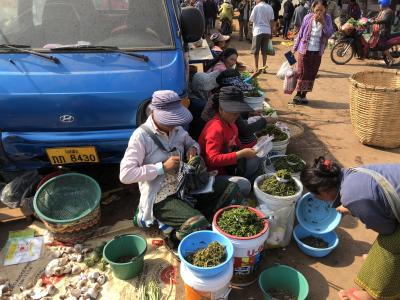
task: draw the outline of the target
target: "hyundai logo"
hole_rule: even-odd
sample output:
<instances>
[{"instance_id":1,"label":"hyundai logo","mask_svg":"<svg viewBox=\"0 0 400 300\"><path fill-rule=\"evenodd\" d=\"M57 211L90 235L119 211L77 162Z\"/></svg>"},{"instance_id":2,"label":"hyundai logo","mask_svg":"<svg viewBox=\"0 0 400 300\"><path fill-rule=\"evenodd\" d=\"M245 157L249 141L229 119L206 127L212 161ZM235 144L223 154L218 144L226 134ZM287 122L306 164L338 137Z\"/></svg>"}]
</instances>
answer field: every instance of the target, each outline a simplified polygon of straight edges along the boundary
<instances>
[{"instance_id":1,"label":"hyundai logo","mask_svg":"<svg viewBox=\"0 0 400 300\"><path fill-rule=\"evenodd\" d=\"M59 117L59 120L64 123L70 123L74 122L74 116L70 115L63 115Z\"/></svg>"}]
</instances>

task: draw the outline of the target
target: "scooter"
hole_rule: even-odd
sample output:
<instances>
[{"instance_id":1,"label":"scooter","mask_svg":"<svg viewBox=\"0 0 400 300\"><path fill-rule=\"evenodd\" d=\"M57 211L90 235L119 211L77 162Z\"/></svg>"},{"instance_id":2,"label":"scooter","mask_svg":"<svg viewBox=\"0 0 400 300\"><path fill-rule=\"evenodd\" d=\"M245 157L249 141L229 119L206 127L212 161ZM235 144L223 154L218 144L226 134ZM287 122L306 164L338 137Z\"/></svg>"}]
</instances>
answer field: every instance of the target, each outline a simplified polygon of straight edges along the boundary
<instances>
[{"instance_id":1,"label":"scooter","mask_svg":"<svg viewBox=\"0 0 400 300\"><path fill-rule=\"evenodd\" d=\"M378 60L383 60L387 66L394 65L400 63L400 33L392 34L391 38L386 42L389 47L389 52L393 59L393 61L389 61L384 55L383 51L377 47L371 48L368 41L365 39L364 35L365 31L358 31L355 29L347 31L341 31L342 36L337 40L331 51L331 60L336 64L343 65L351 61L354 55L361 59Z\"/></svg>"}]
</instances>

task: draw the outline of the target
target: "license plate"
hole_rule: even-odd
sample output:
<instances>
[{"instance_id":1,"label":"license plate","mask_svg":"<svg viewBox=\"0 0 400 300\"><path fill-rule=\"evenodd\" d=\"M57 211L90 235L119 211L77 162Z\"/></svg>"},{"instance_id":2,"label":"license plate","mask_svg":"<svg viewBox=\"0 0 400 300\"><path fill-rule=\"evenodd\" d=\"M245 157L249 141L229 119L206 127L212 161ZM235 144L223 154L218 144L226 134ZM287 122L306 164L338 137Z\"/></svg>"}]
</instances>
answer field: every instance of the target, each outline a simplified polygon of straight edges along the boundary
<instances>
[{"instance_id":1,"label":"license plate","mask_svg":"<svg viewBox=\"0 0 400 300\"><path fill-rule=\"evenodd\" d=\"M51 163L54 165L72 164L79 163L98 163L99 159L95 147L68 147L66 148L52 148L46 149L47 154Z\"/></svg>"}]
</instances>

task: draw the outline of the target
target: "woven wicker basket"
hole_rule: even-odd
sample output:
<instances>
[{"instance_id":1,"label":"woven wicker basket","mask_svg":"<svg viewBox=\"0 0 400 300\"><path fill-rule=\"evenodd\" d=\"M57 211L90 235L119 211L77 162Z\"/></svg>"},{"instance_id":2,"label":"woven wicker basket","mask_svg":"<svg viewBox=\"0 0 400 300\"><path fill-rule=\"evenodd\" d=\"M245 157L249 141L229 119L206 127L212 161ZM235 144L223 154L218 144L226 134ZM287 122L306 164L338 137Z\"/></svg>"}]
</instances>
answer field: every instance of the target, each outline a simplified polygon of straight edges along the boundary
<instances>
[{"instance_id":1,"label":"woven wicker basket","mask_svg":"<svg viewBox=\"0 0 400 300\"><path fill-rule=\"evenodd\" d=\"M354 74L350 79L351 84L350 91L350 107L351 121L356 134L363 144L388 148L395 148L400 147L400 71L367 71Z\"/></svg>"}]
</instances>

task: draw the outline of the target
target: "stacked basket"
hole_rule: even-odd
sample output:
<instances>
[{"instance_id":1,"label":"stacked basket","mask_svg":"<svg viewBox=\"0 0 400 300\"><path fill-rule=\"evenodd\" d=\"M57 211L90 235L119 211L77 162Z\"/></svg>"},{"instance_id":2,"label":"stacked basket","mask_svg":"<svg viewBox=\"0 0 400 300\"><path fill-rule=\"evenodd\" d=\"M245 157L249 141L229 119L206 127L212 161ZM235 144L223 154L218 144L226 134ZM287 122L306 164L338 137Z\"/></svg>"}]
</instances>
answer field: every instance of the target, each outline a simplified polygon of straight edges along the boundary
<instances>
[{"instance_id":1,"label":"stacked basket","mask_svg":"<svg viewBox=\"0 0 400 300\"><path fill-rule=\"evenodd\" d=\"M101 215L100 206L101 191L97 182L90 177L82 174L73 173L58 176L51 179L42 185L36 193L34 199L34 210L39 217L44 223L49 232L53 234L54 238L59 241L70 244L79 243L84 241L92 235L100 222Z\"/></svg>"},{"instance_id":2,"label":"stacked basket","mask_svg":"<svg viewBox=\"0 0 400 300\"><path fill-rule=\"evenodd\" d=\"M367 71L354 74L350 79L351 84L350 91L350 105L351 121L356 134L363 144L378 146L386 148L396 148L400 146L400 71Z\"/></svg>"}]
</instances>

